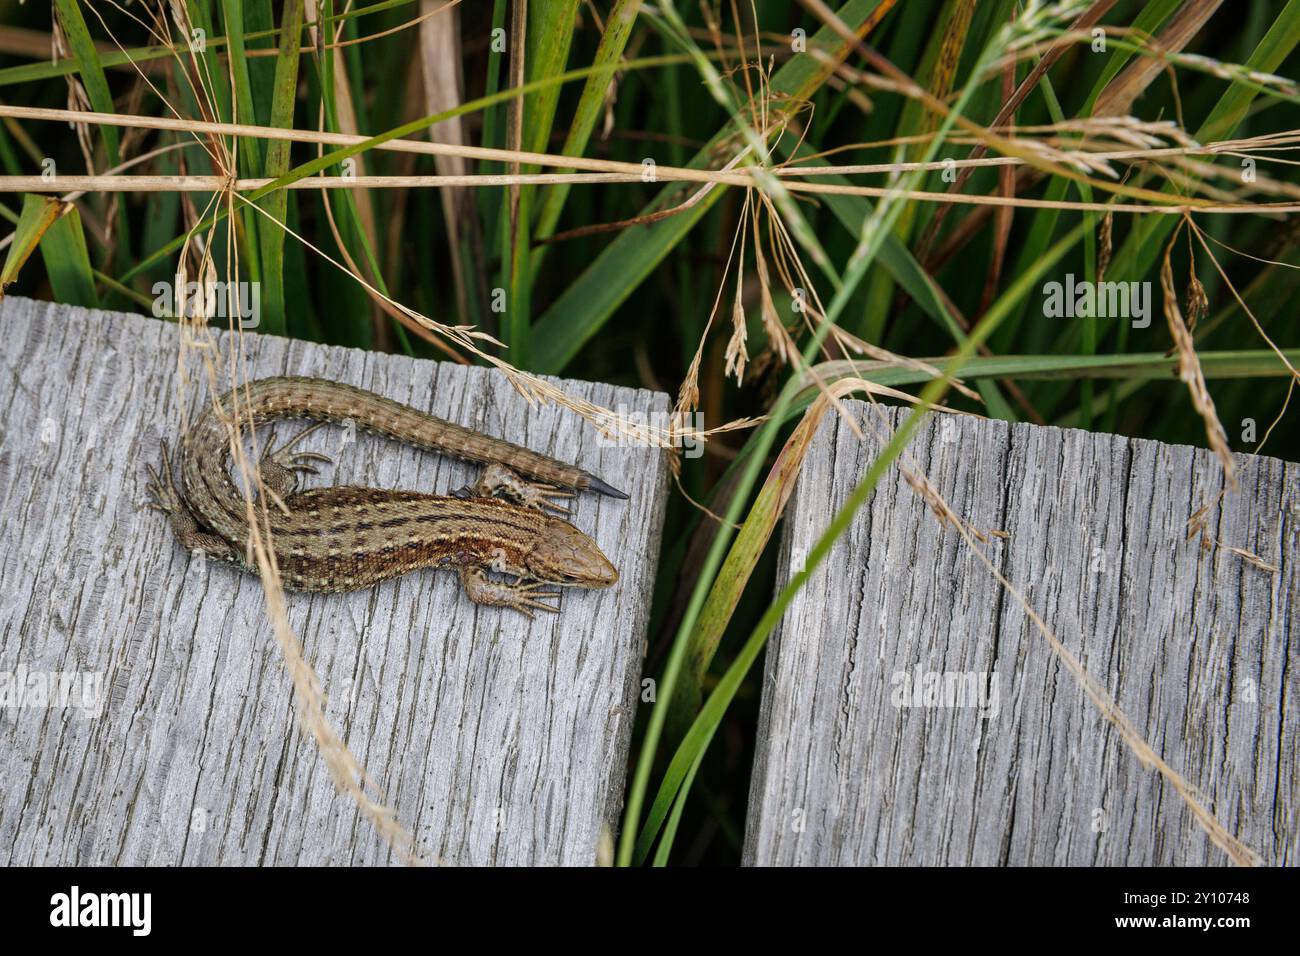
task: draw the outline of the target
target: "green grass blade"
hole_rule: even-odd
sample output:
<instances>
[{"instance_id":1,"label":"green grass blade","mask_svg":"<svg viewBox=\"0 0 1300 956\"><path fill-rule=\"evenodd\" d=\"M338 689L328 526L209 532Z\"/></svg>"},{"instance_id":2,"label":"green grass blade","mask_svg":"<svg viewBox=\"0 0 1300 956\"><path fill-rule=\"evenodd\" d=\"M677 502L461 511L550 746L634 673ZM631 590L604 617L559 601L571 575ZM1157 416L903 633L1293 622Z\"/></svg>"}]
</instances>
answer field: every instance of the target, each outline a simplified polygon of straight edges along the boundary
<instances>
[{"instance_id":1,"label":"green grass blade","mask_svg":"<svg viewBox=\"0 0 1300 956\"><path fill-rule=\"evenodd\" d=\"M537 81L562 75L567 65L579 0L546 0L530 4L528 9L527 70L529 81ZM523 135L524 149L535 152L547 152L561 87L557 85L545 85L526 97Z\"/></svg>"},{"instance_id":2,"label":"green grass blade","mask_svg":"<svg viewBox=\"0 0 1300 956\"><path fill-rule=\"evenodd\" d=\"M1153 352L1091 355L1022 355L978 356L963 364L961 373L964 380L995 376L1023 380L1127 379L1168 380L1174 385L1173 375L1178 365L1178 356ZM1291 373L1271 349L1228 351L1197 351L1206 378L1285 377ZM817 367L827 384L851 374L885 386L897 387L929 381L931 376L912 368L893 366L850 369L845 362L829 362ZM953 373L952 357L918 358L948 374ZM811 399L819 392L816 386L810 386L800 395ZM1281 349L1294 364L1300 349Z\"/></svg>"},{"instance_id":3,"label":"green grass blade","mask_svg":"<svg viewBox=\"0 0 1300 956\"><path fill-rule=\"evenodd\" d=\"M0 69L0 86L28 84L68 75L81 74L83 66L77 59L27 64ZM155 60L171 58L177 53L172 47L152 45L97 53L98 61L102 67L117 67L134 63L140 64ZM207 49L218 50L224 47L227 41L227 37L209 34L205 41ZM246 40L274 38L278 32L274 30L252 31L245 36Z\"/></svg>"},{"instance_id":4,"label":"green grass blade","mask_svg":"<svg viewBox=\"0 0 1300 956\"><path fill-rule=\"evenodd\" d=\"M494 40L505 32L507 0L494 0L491 35L493 42L489 45L486 76L484 97L495 97L499 92L503 67L504 51ZM499 224L503 190L478 190L477 194L481 220L484 225L484 242L487 248L494 249L498 247L499 238L497 232ZM504 143L504 110L498 105L493 104L484 108L482 142L483 146L490 148L501 148ZM479 173L484 174L504 172L505 164L484 160L479 163Z\"/></svg>"},{"instance_id":5,"label":"green grass blade","mask_svg":"<svg viewBox=\"0 0 1300 956\"><path fill-rule=\"evenodd\" d=\"M510 223L514 230L507 238L508 248L503 248L503 261L508 262L508 299L505 340L512 363L521 368L529 368L531 351L531 289L534 273L531 263L532 210L535 186L525 185L518 188L518 204ZM530 4L527 10L526 73L531 83L551 80L563 74L567 64L579 0L548 0L548 2ZM542 86L524 98L521 148L526 151L547 153L561 86L553 83ZM538 172L537 166L525 165L519 168L524 173Z\"/></svg>"},{"instance_id":6,"label":"green grass blade","mask_svg":"<svg viewBox=\"0 0 1300 956\"><path fill-rule=\"evenodd\" d=\"M95 112L115 113L112 97L99 55L81 12L78 0L55 0L56 9L70 50L78 65L81 82ZM121 162L119 133L115 127L103 125L100 129L105 143L108 166L116 166ZM124 202L118 205L116 241L122 252L129 258L131 245L130 238L130 225Z\"/></svg>"},{"instance_id":7,"label":"green grass blade","mask_svg":"<svg viewBox=\"0 0 1300 956\"><path fill-rule=\"evenodd\" d=\"M246 54L244 30L244 12L242 0L222 0L222 7L229 45L229 66L234 92L234 109L232 121L244 124L257 124L254 90ZM262 226L255 211L246 207L241 210L244 228L250 246L259 250L259 254L247 257L242 263L248 271L248 281L261 281L260 241L259 234ZM255 176L264 170L262 141L252 137L239 137L237 146L240 168Z\"/></svg>"},{"instance_id":8,"label":"green grass blade","mask_svg":"<svg viewBox=\"0 0 1300 956\"><path fill-rule=\"evenodd\" d=\"M222 0L222 7L229 45L229 69L234 88L236 109L232 118L236 122L244 124L257 124L256 102L245 46L243 0ZM239 154L243 169L253 173L262 169L262 141L252 137L239 137Z\"/></svg>"},{"instance_id":9,"label":"green grass blade","mask_svg":"<svg viewBox=\"0 0 1300 956\"><path fill-rule=\"evenodd\" d=\"M62 210L62 203L54 198L31 194L24 194L22 207L3 268L0 272L0 297L6 287L16 280L19 271L38 246L42 237L58 218Z\"/></svg>"},{"instance_id":10,"label":"green grass blade","mask_svg":"<svg viewBox=\"0 0 1300 956\"><path fill-rule=\"evenodd\" d=\"M271 109L271 125L280 128L292 128L297 88L303 0L289 0L282 15L280 55L277 59ZM284 253L285 233L268 222L259 224L258 233L261 268L263 330L273 334L282 334L286 326L284 287ZM275 178L283 176L289 167L290 143L284 140L272 140L267 143L264 176ZM259 205L277 222L286 222L288 196L285 190L275 190Z\"/></svg>"},{"instance_id":11,"label":"green grass blade","mask_svg":"<svg viewBox=\"0 0 1300 956\"><path fill-rule=\"evenodd\" d=\"M608 92L613 80L613 74L593 74L585 83L562 149L563 155L570 156L582 155L597 121L603 113ZM597 65L617 64L621 58L641 7L643 0L617 0L606 21L605 28L593 62ZM550 187L544 194L535 234L538 239L548 237L554 233L570 189L570 184L561 184ZM542 257L537 256L534 265L534 269Z\"/></svg>"},{"instance_id":12,"label":"green grass blade","mask_svg":"<svg viewBox=\"0 0 1300 956\"><path fill-rule=\"evenodd\" d=\"M701 749L687 772L664 828L664 834L652 864L657 867L666 866L689 792L702 762L705 750Z\"/></svg>"},{"instance_id":13,"label":"green grass blade","mask_svg":"<svg viewBox=\"0 0 1300 956\"><path fill-rule=\"evenodd\" d=\"M40 247L55 299L60 302L94 308L100 305L79 214L76 206L72 206L52 224L41 239Z\"/></svg>"},{"instance_id":14,"label":"green grass blade","mask_svg":"<svg viewBox=\"0 0 1300 956\"><path fill-rule=\"evenodd\" d=\"M93 109L98 112L115 113L112 97L99 55L81 12L78 0L55 0L55 4L70 51L77 64L81 80ZM101 130L108 151L109 165L117 165L120 161L119 138L118 129L105 125Z\"/></svg>"}]
</instances>

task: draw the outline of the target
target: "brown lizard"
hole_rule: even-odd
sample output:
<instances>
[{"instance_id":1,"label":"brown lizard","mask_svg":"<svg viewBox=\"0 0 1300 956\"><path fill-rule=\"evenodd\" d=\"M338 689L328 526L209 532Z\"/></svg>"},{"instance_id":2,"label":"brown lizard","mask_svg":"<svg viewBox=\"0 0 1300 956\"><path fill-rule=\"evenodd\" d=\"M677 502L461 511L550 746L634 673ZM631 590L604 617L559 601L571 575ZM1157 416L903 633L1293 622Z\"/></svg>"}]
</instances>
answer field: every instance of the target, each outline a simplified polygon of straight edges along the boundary
<instances>
[{"instance_id":1,"label":"brown lizard","mask_svg":"<svg viewBox=\"0 0 1300 956\"><path fill-rule=\"evenodd\" d=\"M509 442L484 435L358 388L315 378L282 377L254 381L212 404L181 440L181 490L175 486L168 447L163 443L161 475L149 467L151 506L165 513L181 546L258 573L250 555L247 502L230 477L230 419L237 405L258 424L277 419L306 418L318 422L273 451L268 446L258 465L263 485L285 506L268 506L271 545L282 582L291 590L342 591L363 588L421 567L455 568L468 595L475 603L514 608L532 617L532 610L559 610L540 599L560 596L558 591L540 590L549 585L604 589L618 581L618 573L593 540L566 521L545 513L544 508L567 511L552 499L573 497L574 491L588 489L621 498L628 497L587 472ZM488 465L476 483L449 496L361 487L298 488L298 473L317 473L314 463L331 461L317 452L291 452L293 445L326 422L348 423L412 445ZM489 571L511 576L514 582L492 580Z\"/></svg>"}]
</instances>

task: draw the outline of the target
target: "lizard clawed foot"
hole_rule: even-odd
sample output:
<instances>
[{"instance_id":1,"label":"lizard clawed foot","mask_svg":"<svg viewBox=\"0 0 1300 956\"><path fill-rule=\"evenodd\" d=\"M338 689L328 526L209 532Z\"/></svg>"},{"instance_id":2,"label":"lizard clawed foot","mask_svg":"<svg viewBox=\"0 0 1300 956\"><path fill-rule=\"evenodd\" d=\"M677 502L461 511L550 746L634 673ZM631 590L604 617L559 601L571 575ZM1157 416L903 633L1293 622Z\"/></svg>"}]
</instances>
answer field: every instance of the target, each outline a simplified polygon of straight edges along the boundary
<instances>
[{"instance_id":1,"label":"lizard clawed foot","mask_svg":"<svg viewBox=\"0 0 1300 956\"><path fill-rule=\"evenodd\" d=\"M571 510L553 499L567 499L575 497L575 493L543 483L530 481L503 464L493 463L486 467L473 486L465 486L450 493L459 498L498 496L538 510L550 510L560 514L569 514Z\"/></svg>"},{"instance_id":2,"label":"lizard clawed foot","mask_svg":"<svg viewBox=\"0 0 1300 956\"><path fill-rule=\"evenodd\" d=\"M178 541L185 550L193 553L197 552L223 560L234 560L234 552L225 540L205 530L199 523L175 485L168 446L165 441L161 443L161 474L151 466L145 465L150 480L147 486L151 499L146 506L165 515Z\"/></svg>"},{"instance_id":3,"label":"lizard clawed foot","mask_svg":"<svg viewBox=\"0 0 1300 956\"><path fill-rule=\"evenodd\" d=\"M487 606L507 607L521 612L531 619L535 617L534 609L558 614L559 608L546 603L541 598L560 598L560 592L538 590L548 586L547 582L538 581L506 583L490 580L483 568L471 567L460 569L460 578L467 595L473 602Z\"/></svg>"},{"instance_id":4,"label":"lizard clawed foot","mask_svg":"<svg viewBox=\"0 0 1300 956\"><path fill-rule=\"evenodd\" d=\"M278 448L273 448L274 430L269 437L259 463L259 470L264 484L277 496L282 499L296 492L299 484L298 473L317 475L321 473L314 463L333 464L333 458L320 452L290 450L305 437L323 426L323 421L305 429L291 438Z\"/></svg>"},{"instance_id":5,"label":"lizard clawed foot","mask_svg":"<svg viewBox=\"0 0 1300 956\"><path fill-rule=\"evenodd\" d=\"M147 489L152 498L145 506L168 515L186 510L174 483L170 459L170 452L166 441L161 441L161 475L150 465L145 466L150 479Z\"/></svg>"}]
</instances>

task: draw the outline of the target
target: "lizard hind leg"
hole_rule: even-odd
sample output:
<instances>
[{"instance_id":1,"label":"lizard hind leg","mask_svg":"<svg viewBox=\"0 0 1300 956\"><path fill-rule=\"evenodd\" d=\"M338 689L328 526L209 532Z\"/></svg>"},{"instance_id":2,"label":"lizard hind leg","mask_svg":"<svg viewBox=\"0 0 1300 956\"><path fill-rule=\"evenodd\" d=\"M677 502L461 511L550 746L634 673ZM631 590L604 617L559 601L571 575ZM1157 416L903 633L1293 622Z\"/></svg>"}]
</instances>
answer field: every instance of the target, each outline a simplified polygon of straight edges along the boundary
<instances>
[{"instance_id":1,"label":"lizard hind leg","mask_svg":"<svg viewBox=\"0 0 1300 956\"><path fill-rule=\"evenodd\" d=\"M259 471L262 483L273 495L283 501L299 489L299 474L320 474L315 462L333 465L333 458L322 453L307 451L291 451L294 446L326 423L318 422L295 435L278 448L274 448L274 432L269 436L259 463Z\"/></svg>"},{"instance_id":2,"label":"lizard hind leg","mask_svg":"<svg viewBox=\"0 0 1300 956\"><path fill-rule=\"evenodd\" d=\"M504 464L493 463L486 466L475 483L452 492L454 496L462 498L477 497L501 497L538 510L550 509L561 514L568 514L570 509L550 499L564 499L576 497L573 492L542 483L529 481Z\"/></svg>"},{"instance_id":3,"label":"lizard hind leg","mask_svg":"<svg viewBox=\"0 0 1300 956\"><path fill-rule=\"evenodd\" d=\"M547 585L543 582L522 582L508 583L490 580L482 567L462 567L459 571L461 583L471 601L480 605L512 608L533 619L535 609L558 614L559 609L538 599L561 596L559 592L537 590Z\"/></svg>"},{"instance_id":4,"label":"lizard hind leg","mask_svg":"<svg viewBox=\"0 0 1300 956\"><path fill-rule=\"evenodd\" d=\"M162 469L161 475L151 466L145 465L149 478L148 490L151 498L147 506L164 514L177 540L185 550L226 561L239 562L239 555L235 548L223 538L205 529L190 510L175 486L168 447L165 441L161 443Z\"/></svg>"}]
</instances>

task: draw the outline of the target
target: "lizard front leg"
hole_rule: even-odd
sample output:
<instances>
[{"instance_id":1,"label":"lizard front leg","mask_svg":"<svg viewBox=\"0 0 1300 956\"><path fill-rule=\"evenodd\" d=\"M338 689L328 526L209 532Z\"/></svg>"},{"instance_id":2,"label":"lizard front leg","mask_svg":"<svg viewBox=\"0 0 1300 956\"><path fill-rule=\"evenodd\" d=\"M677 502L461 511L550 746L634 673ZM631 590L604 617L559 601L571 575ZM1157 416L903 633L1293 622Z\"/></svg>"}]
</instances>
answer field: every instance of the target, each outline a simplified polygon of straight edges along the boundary
<instances>
[{"instance_id":1,"label":"lizard front leg","mask_svg":"<svg viewBox=\"0 0 1300 956\"><path fill-rule=\"evenodd\" d=\"M533 609L557 613L559 609L537 599L560 596L558 591L542 591L537 589L546 586L544 582L524 582L507 583L490 580L482 566L461 567L459 572L462 585L471 601L481 605L513 608L533 619Z\"/></svg>"},{"instance_id":2,"label":"lizard front leg","mask_svg":"<svg viewBox=\"0 0 1300 956\"><path fill-rule=\"evenodd\" d=\"M557 498L563 499L576 497L574 493L547 484L529 481L504 464L494 463L487 465L475 483L452 492L454 496L462 498L477 497L500 497L537 510L550 509L561 514L569 514L569 509L550 499Z\"/></svg>"}]
</instances>

